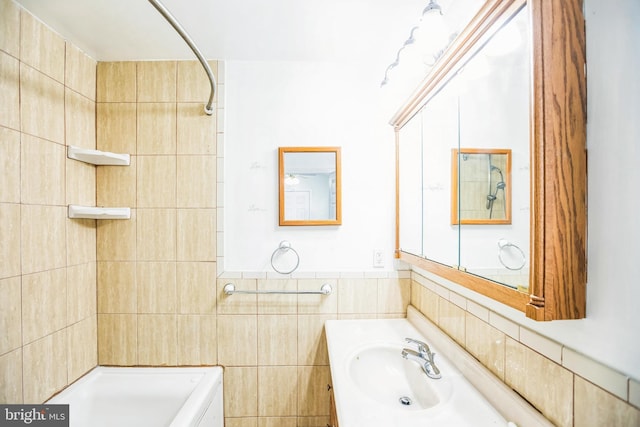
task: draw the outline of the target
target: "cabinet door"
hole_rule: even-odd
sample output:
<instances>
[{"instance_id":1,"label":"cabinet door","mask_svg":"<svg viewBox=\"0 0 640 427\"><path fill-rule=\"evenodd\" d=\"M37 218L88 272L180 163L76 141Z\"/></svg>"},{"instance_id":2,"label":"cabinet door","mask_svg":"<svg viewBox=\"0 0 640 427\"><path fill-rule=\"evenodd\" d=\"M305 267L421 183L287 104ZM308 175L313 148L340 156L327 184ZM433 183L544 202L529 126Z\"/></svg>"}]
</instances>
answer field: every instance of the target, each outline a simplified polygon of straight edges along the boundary
<instances>
[{"instance_id":1,"label":"cabinet door","mask_svg":"<svg viewBox=\"0 0 640 427\"><path fill-rule=\"evenodd\" d=\"M339 427L336 409L334 396L333 389L330 385L330 412L329 427Z\"/></svg>"}]
</instances>

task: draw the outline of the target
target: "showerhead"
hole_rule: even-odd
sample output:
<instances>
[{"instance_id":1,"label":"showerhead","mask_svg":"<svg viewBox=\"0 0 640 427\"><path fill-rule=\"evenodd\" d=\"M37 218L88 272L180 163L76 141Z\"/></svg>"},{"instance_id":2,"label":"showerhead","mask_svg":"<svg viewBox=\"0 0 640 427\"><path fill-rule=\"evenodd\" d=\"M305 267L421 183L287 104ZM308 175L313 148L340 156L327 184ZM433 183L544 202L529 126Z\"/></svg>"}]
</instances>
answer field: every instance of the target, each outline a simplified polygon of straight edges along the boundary
<instances>
[{"instance_id":1,"label":"showerhead","mask_svg":"<svg viewBox=\"0 0 640 427\"><path fill-rule=\"evenodd\" d=\"M496 166L492 165L491 166L491 171L495 171L493 170L497 171L501 173L502 172L501 169Z\"/></svg>"}]
</instances>

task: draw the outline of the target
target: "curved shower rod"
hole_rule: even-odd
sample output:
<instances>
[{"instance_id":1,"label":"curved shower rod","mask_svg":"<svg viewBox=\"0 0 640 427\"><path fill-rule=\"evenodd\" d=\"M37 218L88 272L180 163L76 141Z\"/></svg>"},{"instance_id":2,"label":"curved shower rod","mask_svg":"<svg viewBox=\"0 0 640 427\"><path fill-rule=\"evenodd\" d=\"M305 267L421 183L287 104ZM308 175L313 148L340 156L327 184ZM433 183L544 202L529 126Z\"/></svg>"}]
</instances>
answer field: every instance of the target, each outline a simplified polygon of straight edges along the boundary
<instances>
[{"instance_id":1,"label":"curved shower rod","mask_svg":"<svg viewBox=\"0 0 640 427\"><path fill-rule=\"evenodd\" d=\"M209 65L190 37L165 6L161 4L158 0L148 0L173 27L185 41L194 53L202 65L209 79L211 90L208 102L205 106L204 110L207 115L213 115L213 108L212 106L216 90L216 84L215 77Z\"/></svg>"}]
</instances>

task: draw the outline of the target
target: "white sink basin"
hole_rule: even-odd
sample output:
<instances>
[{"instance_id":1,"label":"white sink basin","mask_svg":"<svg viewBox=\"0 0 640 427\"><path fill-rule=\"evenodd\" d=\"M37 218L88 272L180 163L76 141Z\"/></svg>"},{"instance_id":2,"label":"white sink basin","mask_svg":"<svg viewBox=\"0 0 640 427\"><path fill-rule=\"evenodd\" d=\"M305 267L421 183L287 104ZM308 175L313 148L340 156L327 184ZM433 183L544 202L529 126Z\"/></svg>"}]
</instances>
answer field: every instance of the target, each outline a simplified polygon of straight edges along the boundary
<instances>
[{"instance_id":1,"label":"white sink basin","mask_svg":"<svg viewBox=\"0 0 640 427\"><path fill-rule=\"evenodd\" d=\"M506 426L506 420L474 390L457 369L449 362L444 354L405 319L387 319L383 320L330 320L325 323L336 409L341 427L404 427L412 425L429 425L433 427L487 427ZM417 362L404 359L401 354L403 348L417 349L415 344L407 343L404 338L412 338L426 342L436 354L435 362L442 375L440 379L429 379Z\"/></svg>"},{"instance_id":2,"label":"white sink basin","mask_svg":"<svg viewBox=\"0 0 640 427\"><path fill-rule=\"evenodd\" d=\"M404 347L392 344L375 344L358 349L347 361L347 373L349 378L361 393L368 398L373 400L379 405L385 405L391 409L410 410L423 410L431 408L446 400L449 396L451 388L449 379L445 377L437 380L428 378L418 363L401 357L401 352Z\"/></svg>"}]
</instances>

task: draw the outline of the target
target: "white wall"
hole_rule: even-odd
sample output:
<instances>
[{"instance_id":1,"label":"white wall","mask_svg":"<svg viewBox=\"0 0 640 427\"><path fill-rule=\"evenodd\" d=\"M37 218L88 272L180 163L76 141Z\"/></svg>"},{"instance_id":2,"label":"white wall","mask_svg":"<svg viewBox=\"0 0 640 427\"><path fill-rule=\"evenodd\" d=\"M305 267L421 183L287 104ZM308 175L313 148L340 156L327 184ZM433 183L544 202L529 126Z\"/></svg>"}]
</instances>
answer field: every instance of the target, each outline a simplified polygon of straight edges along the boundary
<instances>
[{"instance_id":1,"label":"white wall","mask_svg":"<svg viewBox=\"0 0 640 427\"><path fill-rule=\"evenodd\" d=\"M385 270L392 270L393 264L395 207L394 134L387 122L391 115L384 91L379 88L383 70L361 65L307 62L227 61L226 66L226 81L224 179L224 271L271 272L270 258L280 241L288 240L300 255L299 272L373 271L373 249L383 249L385 256ZM342 146L342 226L278 227L278 180L277 150L278 146Z\"/></svg>"},{"instance_id":2,"label":"white wall","mask_svg":"<svg viewBox=\"0 0 640 427\"><path fill-rule=\"evenodd\" d=\"M617 0L604 3L596 0L586 0L588 102L587 146L588 152L588 250L587 327L602 334L603 345L598 349L588 348L589 339L585 336L585 351L615 354L619 352L636 379L640 379L640 333L637 328L640 312L637 308L640 297L640 186L640 70L640 3L636 0Z\"/></svg>"}]
</instances>

